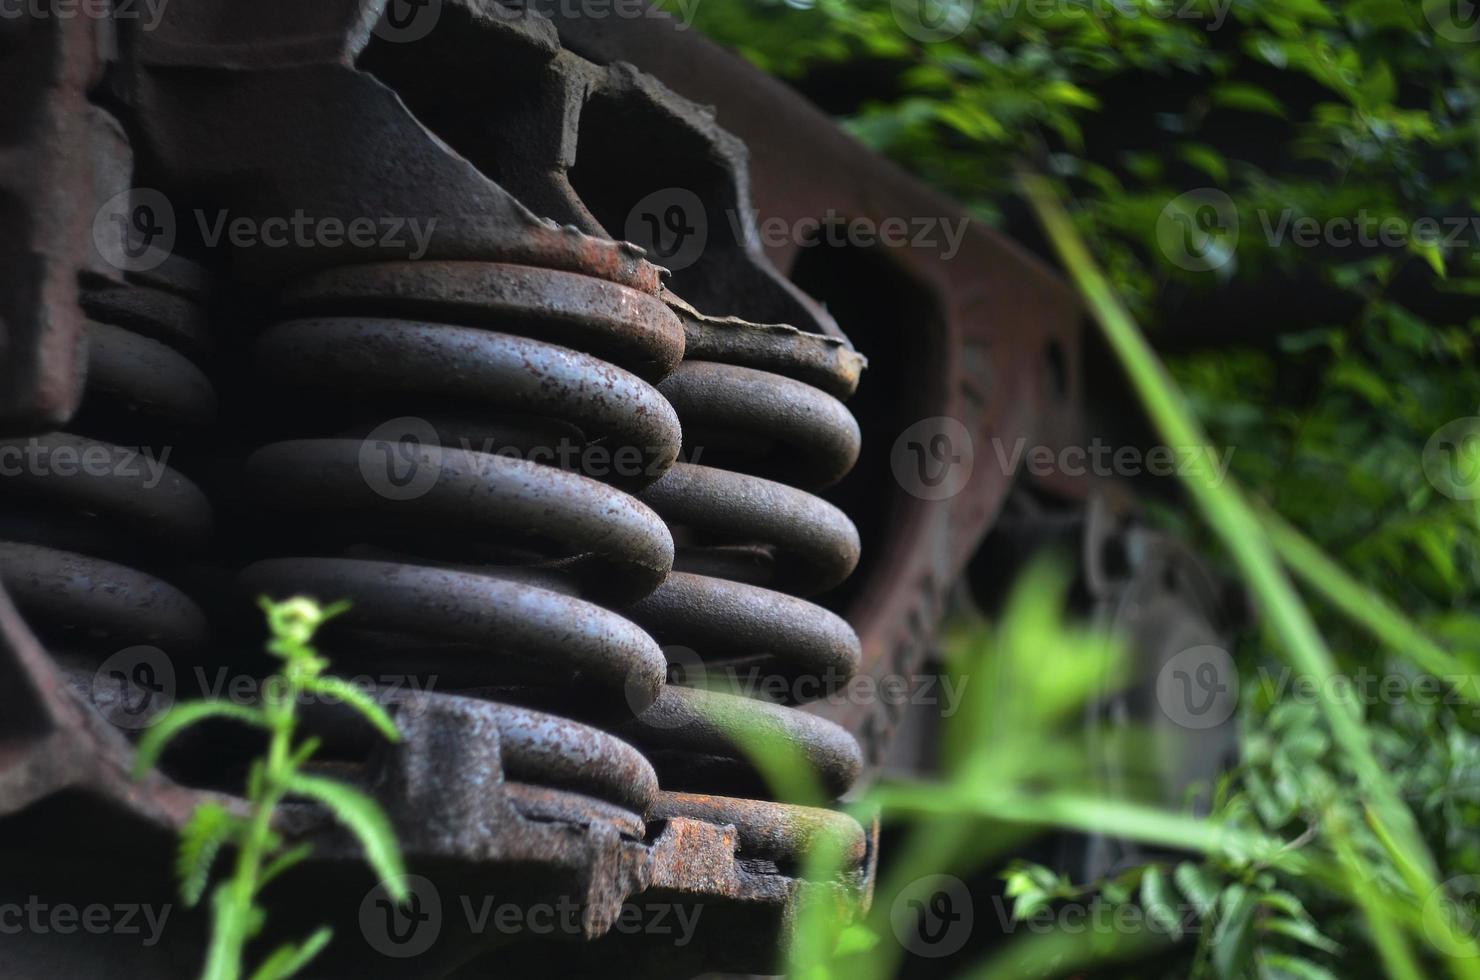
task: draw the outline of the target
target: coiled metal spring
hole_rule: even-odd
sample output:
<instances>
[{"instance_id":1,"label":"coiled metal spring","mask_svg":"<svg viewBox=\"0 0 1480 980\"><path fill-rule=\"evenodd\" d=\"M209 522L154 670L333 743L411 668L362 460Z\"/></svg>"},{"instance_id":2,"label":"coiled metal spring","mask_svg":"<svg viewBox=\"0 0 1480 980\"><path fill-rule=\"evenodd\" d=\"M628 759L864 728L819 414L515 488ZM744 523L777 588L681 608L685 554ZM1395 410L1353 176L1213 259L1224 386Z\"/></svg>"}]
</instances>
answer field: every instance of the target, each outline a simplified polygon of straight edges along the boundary
<instances>
[{"instance_id":1,"label":"coiled metal spring","mask_svg":"<svg viewBox=\"0 0 1480 980\"><path fill-rule=\"evenodd\" d=\"M835 797L846 791L862 769L858 744L846 730L793 707L826 696L853 675L860 658L859 639L845 620L804 598L840 585L859 562L858 530L840 510L809 492L834 484L850 471L861 449L859 427L837 396L851 392L859 365L837 341L784 328L708 319L685 311L689 347L685 360L659 387L683 420L686 453L696 462L681 462L639 496L667 520L679 544L674 573L652 595L635 604L628 613L663 642L692 649L702 663L706 686L713 686L709 668L780 681L780 693L767 700L696 686L668 686L652 709L620 731L647 752L668 789L761 796L771 793L747 758L761 745L744 746L744 732L769 734L792 746L826 792Z\"/></svg>"},{"instance_id":2,"label":"coiled metal spring","mask_svg":"<svg viewBox=\"0 0 1480 980\"><path fill-rule=\"evenodd\" d=\"M455 261L377 263L329 269L288 286L283 302L293 316L263 330L253 345L254 369L289 436L256 449L246 463L246 492L265 515L260 546L269 553L238 576L243 588L276 595L297 592L354 603L344 623L356 641L339 645L335 669L354 674L376 669L434 675L437 685L584 717L610 714L613 704L646 709L665 680L666 661L652 637L613 609L652 593L672 568L673 544L663 520L629 493L669 470L682 447L677 414L653 385L683 356L683 325L651 292L617 282L536 267ZM608 460L622 454L633 465L595 477L552 461L556 441L585 461L596 446Z\"/></svg>"},{"instance_id":3,"label":"coiled metal spring","mask_svg":"<svg viewBox=\"0 0 1480 980\"><path fill-rule=\"evenodd\" d=\"M163 266L121 284L89 285L80 296L86 313L87 376L83 404L67 430L0 441L0 498L0 582L71 674L85 684L105 654L141 644L157 647L170 657L200 649L208 640L207 618L197 603L179 587L184 563L203 554L214 530L212 506L199 486L171 463L173 449L190 449L216 419L217 393L200 366L211 350L202 300L207 290L205 272L182 258L172 256Z\"/></svg>"}]
</instances>

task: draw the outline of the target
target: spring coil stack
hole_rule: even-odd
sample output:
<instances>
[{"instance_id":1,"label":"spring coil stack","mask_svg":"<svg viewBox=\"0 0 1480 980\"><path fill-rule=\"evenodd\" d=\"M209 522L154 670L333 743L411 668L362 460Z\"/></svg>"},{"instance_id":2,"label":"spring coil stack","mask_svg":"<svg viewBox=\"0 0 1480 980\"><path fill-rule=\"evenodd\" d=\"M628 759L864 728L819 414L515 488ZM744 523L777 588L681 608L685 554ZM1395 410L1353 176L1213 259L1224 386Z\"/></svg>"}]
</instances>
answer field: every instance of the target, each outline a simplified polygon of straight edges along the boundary
<instances>
[{"instance_id":1,"label":"spring coil stack","mask_svg":"<svg viewBox=\"0 0 1480 980\"><path fill-rule=\"evenodd\" d=\"M684 309L689 347L685 361L659 387L684 424L686 459L639 496L667 520L679 544L674 572L656 592L635 605L630 614L662 641L688 653L683 686L666 687L657 704L621 733L648 753L665 784L687 791L773 798L749 757L773 738L790 748L830 797L841 796L859 775L862 760L856 741L843 729L793 707L831 694L852 676L860 658L859 639L846 621L804 598L835 587L851 573L859 560L859 534L844 513L811 493L839 481L855 464L860 446L859 426L838 398L851 392L857 369L838 356L838 341L781 327L702 318ZM761 742L744 746L745 732L755 733Z\"/></svg>"},{"instance_id":2,"label":"spring coil stack","mask_svg":"<svg viewBox=\"0 0 1480 980\"><path fill-rule=\"evenodd\" d=\"M240 575L244 590L350 599L353 661L336 664L342 672L419 672L427 683L580 720L614 732L644 750L668 790L767 798L772 794L749 763L736 731L765 731L786 739L833 797L848 790L862 764L850 734L794 706L830 693L850 676L859 659L858 640L844 620L801 598L838 585L859 560L857 531L843 513L810 493L842 478L858 456L858 426L835 395L851 387L845 376L816 371L815 347L836 341L728 320L722 328L640 286L555 270L487 262L407 261L341 266L310 275L283 290L284 317L256 337L251 361L286 435L252 452L246 467L246 492L264 511L261 539L273 553ZM719 671L742 665L784 682L783 696L767 700L708 690L692 655ZM748 331L783 338L756 367L715 341ZM673 684L660 640L674 656ZM686 341L700 356L683 360Z\"/></svg>"},{"instance_id":3,"label":"spring coil stack","mask_svg":"<svg viewBox=\"0 0 1480 980\"><path fill-rule=\"evenodd\" d=\"M649 635L613 609L652 592L672 568L673 543L661 519L629 493L667 472L681 448L678 418L654 386L682 357L683 326L648 288L551 269L486 262L406 262L338 266L300 279L283 290L285 315L253 341L253 368L286 436L259 447L246 461L244 488L262 517L262 542L272 556L251 564L238 577L244 591L346 598L353 604L336 669L349 674L420 674L433 689L470 691L515 704L558 707L566 717L600 718L612 703L644 708L656 698L667 668L661 651Z\"/></svg>"},{"instance_id":4,"label":"spring coil stack","mask_svg":"<svg viewBox=\"0 0 1480 980\"><path fill-rule=\"evenodd\" d=\"M66 430L1 441L0 582L76 684L91 692L110 719L125 727L138 727L169 702L175 665L208 644L208 617L185 589L188 565L202 557L212 540L213 506L198 485L178 469L179 458L195 456L217 415L217 395L204 370L212 351L204 304L210 288L203 270L181 257L171 256L147 272L132 274L123 282L88 282L79 295L85 313L86 376L83 403ZM116 670L97 672L113 654L130 650Z\"/></svg>"}]
</instances>

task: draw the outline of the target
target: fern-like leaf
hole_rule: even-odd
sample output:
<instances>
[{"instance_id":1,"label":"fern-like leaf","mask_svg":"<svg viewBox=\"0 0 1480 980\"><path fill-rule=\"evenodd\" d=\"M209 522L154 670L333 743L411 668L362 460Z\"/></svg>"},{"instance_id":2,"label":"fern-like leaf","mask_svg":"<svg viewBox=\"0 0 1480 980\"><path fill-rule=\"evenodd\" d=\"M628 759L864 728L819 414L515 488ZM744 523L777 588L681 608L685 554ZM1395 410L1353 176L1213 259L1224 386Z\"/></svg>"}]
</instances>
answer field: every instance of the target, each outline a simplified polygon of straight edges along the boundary
<instances>
[{"instance_id":1,"label":"fern-like leaf","mask_svg":"<svg viewBox=\"0 0 1480 980\"><path fill-rule=\"evenodd\" d=\"M255 890L260 893L272 880L307 858L312 853L312 844L302 844L280 854L266 865L260 876Z\"/></svg>"},{"instance_id":2,"label":"fern-like leaf","mask_svg":"<svg viewBox=\"0 0 1480 980\"><path fill-rule=\"evenodd\" d=\"M227 841L236 825L230 813L222 805L207 802L197 807L180 831L180 840L176 860L176 868L182 899L188 907L196 907L208 882L212 865L222 845Z\"/></svg>"},{"instance_id":3,"label":"fern-like leaf","mask_svg":"<svg viewBox=\"0 0 1480 980\"><path fill-rule=\"evenodd\" d=\"M222 701L195 701L177 705L167 712L141 739L137 747L133 770L135 778L140 777L155 764L169 741L189 727L212 718L223 718L258 727L267 727L267 720L257 709Z\"/></svg>"},{"instance_id":4,"label":"fern-like leaf","mask_svg":"<svg viewBox=\"0 0 1480 980\"><path fill-rule=\"evenodd\" d=\"M393 743L401 741L398 728L383 707L361 689L341 678L325 675L306 681L303 686L305 690L323 697L337 699L354 709Z\"/></svg>"},{"instance_id":5,"label":"fern-like leaf","mask_svg":"<svg viewBox=\"0 0 1480 980\"><path fill-rule=\"evenodd\" d=\"M349 786L323 778L296 774L286 783L289 792L316 800L329 809L337 819L359 839L367 859L397 902L404 901L410 894L404 880L405 868L390 822L374 800Z\"/></svg>"},{"instance_id":6,"label":"fern-like leaf","mask_svg":"<svg viewBox=\"0 0 1480 980\"><path fill-rule=\"evenodd\" d=\"M285 980L298 972L323 950L332 937L332 929L323 926L300 944L288 943L275 950L251 976L250 980Z\"/></svg>"}]
</instances>

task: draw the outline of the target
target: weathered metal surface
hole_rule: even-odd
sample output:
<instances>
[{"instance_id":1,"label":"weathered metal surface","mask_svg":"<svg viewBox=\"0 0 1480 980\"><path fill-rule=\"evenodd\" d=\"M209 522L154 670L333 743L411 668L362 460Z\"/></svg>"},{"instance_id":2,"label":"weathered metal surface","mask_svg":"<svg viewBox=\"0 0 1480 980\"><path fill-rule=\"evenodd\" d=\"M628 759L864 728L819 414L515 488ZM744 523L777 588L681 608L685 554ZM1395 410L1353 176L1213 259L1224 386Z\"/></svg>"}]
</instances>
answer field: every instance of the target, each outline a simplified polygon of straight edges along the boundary
<instances>
[{"instance_id":1,"label":"weathered metal surface","mask_svg":"<svg viewBox=\"0 0 1480 980\"><path fill-rule=\"evenodd\" d=\"M683 419L689 458L696 458L695 448L701 449L709 465L745 467L746 471L812 489L830 486L845 476L857 462L862 440L856 421L839 400L807 384L762 370L691 359L680 366L660 384L661 392Z\"/></svg>"},{"instance_id":2,"label":"weathered metal surface","mask_svg":"<svg viewBox=\"0 0 1480 980\"><path fill-rule=\"evenodd\" d=\"M805 600L769 589L713 576L674 572L653 594L627 608L626 613L662 643L693 649L705 664L733 664L742 675L750 669L762 676L784 679L790 687L805 679L816 697L828 694L857 671L860 653L857 635L843 618Z\"/></svg>"},{"instance_id":3,"label":"weathered metal surface","mask_svg":"<svg viewBox=\"0 0 1480 980\"><path fill-rule=\"evenodd\" d=\"M145 572L82 554L15 542L0 542L0 581L31 622L44 626L54 643L70 638L89 645L116 644L115 649L134 644L156 644L178 651L199 648L205 641L209 632L203 612L189 597L167 582Z\"/></svg>"},{"instance_id":4,"label":"weathered metal surface","mask_svg":"<svg viewBox=\"0 0 1480 980\"><path fill-rule=\"evenodd\" d=\"M692 528L731 541L764 543L775 550L774 580L777 587L803 596L825 591L843 582L858 564L861 546L855 526L840 509L813 495L778 482L706 466L678 463L661 479L641 493L640 498L672 525ZM682 550L675 566L685 569Z\"/></svg>"},{"instance_id":5,"label":"weathered metal surface","mask_svg":"<svg viewBox=\"0 0 1480 980\"><path fill-rule=\"evenodd\" d=\"M437 446L408 447L414 469L435 475L423 494L407 499L393 499L366 481L361 462L365 440L325 439L274 443L256 451L246 463L248 489L263 507L280 514L304 515L342 525L345 534L364 537L364 522L383 522L403 531L446 534L457 529L477 544L481 538L493 548L515 536L531 536L552 542L550 560L576 559L585 575L616 600L637 598L657 588L672 566L673 546L666 527L654 512L625 493L584 476L521 459Z\"/></svg>"},{"instance_id":6,"label":"weathered metal surface","mask_svg":"<svg viewBox=\"0 0 1480 980\"><path fill-rule=\"evenodd\" d=\"M870 446L854 478L870 481L852 493L850 515L875 535L864 542L871 559L842 611L863 640L862 672L875 678L913 675L935 644L949 592L1002 507L1016 476L998 463L992 447L1082 445L1079 332L1083 316L1077 297L1049 269L999 234L973 221L966 229L955 254L923 247L875 248L875 263L839 267L839 288L864 295L885 276L893 320L880 321L866 308L841 325L873 364L865 387L882 393L860 417ZM736 56L664 17L594 19L569 9L551 12L566 47L600 64L633 63L688 99L714 108L714 120L748 147L749 190L759 222L775 221L790 229L865 221L875 228L891 220L966 221L962 209L848 137L818 109ZM889 453L916 423L943 418L959 421L970 438L948 446L954 465L971 476L959 493L939 499L912 495L891 477ZM815 709L858 735L872 764L881 761L904 707L878 698L870 703L824 703ZM765 244L765 256L784 273L794 274L821 250L791 235ZM1055 493L1082 500L1093 481L1056 477L1040 481Z\"/></svg>"},{"instance_id":7,"label":"weathered metal surface","mask_svg":"<svg viewBox=\"0 0 1480 980\"><path fill-rule=\"evenodd\" d=\"M0 336L5 357L0 358L0 431L59 426L74 412L80 398L85 366L82 313L77 296L78 279L85 275L122 280L94 254L91 231L95 213L106 198L127 188L126 144L116 122L89 101L88 92L101 76L111 23L91 17L28 16L6 16L0 37L0 71L8 92L0 111L0 217L7 230L0 250Z\"/></svg>"},{"instance_id":8,"label":"weathered metal surface","mask_svg":"<svg viewBox=\"0 0 1480 980\"><path fill-rule=\"evenodd\" d=\"M581 273L487 262L443 262L427 261L346 266L325 271L287 285L280 300L290 310L355 315L413 315L442 322L492 326L505 332L531 336L599 356L650 380L669 374L683 356L685 333L677 317L657 297L657 267L642 263L636 267L642 274L633 283L598 277L603 268L598 262L586 265Z\"/></svg>"},{"instance_id":9,"label":"weathered metal surface","mask_svg":"<svg viewBox=\"0 0 1480 980\"><path fill-rule=\"evenodd\" d=\"M393 704L406 740L386 748L331 710L313 718L339 736L322 764L372 790L389 808L414 870L452 899L495 892L526 902L576 901L580 950L553 957L528 938L478 934L453 922L424 955L403 961L377 953L353 913L371 886L354 843L319 809L295 805L282 831L319 844L315 862L275 902L273 920L342 916L324 975L447 975L495 946L493 965L557 963L661 972L770 971L799 902L821 898L852 915L869 903L876 836L847 817L751 798L773 795L747 757L746 731L786 739L829 794L842 795L881 751L896 716L889 702L797 711L863 669L908 674L930 642L945 592L995 514L1009 479L981 467L966 493L938 503L903 496L879 461L904 425L931 414L961 418L982 463L988 437L1050 442L1072 431L1077 373L1074 300L1037 265L978 228L951 262L917 253L896 256L940 312L884 324L912 353L876 358L887 391L909 392L908 405L883 405L860 380L865 362L821 305L788 280L796 252L761 248L756 218L959 213L861 151L795 98L692 37L650 37L633 21L561 26L574 54L545 17L485 0L449 0L421 39L389 41L386 0L173 0L155 30L122 32L103 89L123 127L85 103L107 21L24 22L38 44L3 50L30 85L1 115L0 202L27 233L1 279L0 420L47 451L100 449L108 475L61 479L34 471L0 479L0 579L84 690L100 656L138 643L158 645L182 679L204 662L260 673L247 595L305 592L356 605L326 636L336 668L441 679L439 691ZM84 812L62 786L84 785L167 837L197 795L162 780L123 784L128 752L120 738L41 780L26 730L34 702L0 691L0 815ZM133 185L163 194L181 238L173 253L124 274L95 256L88 225L102 202ZM670 276L623 238L636 200L669 187L691 190L708 225L708 245ZM425 241L294 240L279 248L210 240L208 216L259 224L302 213L319 222L375 217L422 223ZM612 930L627 899L703 903L703 926L684 950ZM535 454L567 441L583 452L636 449L640 473L569 471ZM154 485L117 471L124 442L180 449ZM848 865L835 880L805 881L803 856L823 832L842 836ZM170 767L180 780L232 781L209 736ZM90 733L104 724L74 699L55 731ZM744 671L784 682L779 693L750 698ZM862 525L871 559L861 586L843 584L860 563ZM176 944L177 960L198 959L198 932ZM386 422L421 423L403 439ZM684 686L729 678L725 691ZM82 400L82 354L94 360ZM0 650L0 679L19 660ZM718 116L667 88L721 107Z\"/></svg>"},{"instance_id":10,"label":"weathered metal surface","mask_svg":"<svg viewBox=\"0 0 1480 980\"><path fill-rule=\"evenodd\" d=\"M609 455L629 448L636 454L633 466L644 473L663 473L677 458L682 442L676 409L656 389L633 374L594 357L553 344L480 329L403 321L336 318L293 321L273 326L258 340L254 351L264 376L316 396L349 397L372 395L450 399L490 411L559 419L576 427L583 441L600 441Z\"/></svg>"},{"instance_id":11,"label":"weathered metal surface","mask_svg":"<svg viewBox=\"0 0 1480 980\"><path fill-rule=\"evenodd\" d=\"M88 355L87 396L108 406L150 420L190 428L204 428L216 420L217 395L210 381L197 365L168 345L123 328L104 323L88 322L85 331Z\"/></svg>"},{"instance_id":12,"label":"weathered metal surface","mask_svg":"<svg viewBox=\"0 0 1480 980\"><path fill-rule=\"evenodd\" d=\"M326 601L350 600L355 605L342 624L366 632L398 632L457 646L456 654L468 662L459 673L463 686L489 685L511 678L506 659L522 659L548 684L590 686L640 711L655 699L666 674L666 662L656 642L638 626L617 614L587 601L520 582L499 579L497 568L478 573L377 561L302 558L262 561L246 568L238 579L248 594L268 594L279 598L302 593ZM342 671L359 671L352 648L338 658Z\"/></svg>"},{"instance_id":13,"label":"weathered metal surface","mask_svg":"<svg viewBox=\"0 0 1480 980\"><path fill-rule=\"evenodd\" d=\"M617 728L617 732L643 749L662 775L665 786L693 791L765 797L775 793L752 761L752 753L794 752L796 761L830 798L843 795L859 777L863 760L856 740L844 729L820 717L757 699L720 692L669 685L662 690L655 702L633 721Z\"/></svg>"},{"instance_id":14,"label":"weathered metal surface","mask_svg":"<svg viewBox=\"0 0 1480 980\"><path fill-rule=\"evenodd\" d=\"M839 399L849 398L856 390L867 361L843 338L804 331L788 324L756 324L733 316L719 317L705 316L675 297L670 297L670 305L683 321L686 340L686 355L689 359L749 367L805 382Z\"/></svg>"}]
</instances>

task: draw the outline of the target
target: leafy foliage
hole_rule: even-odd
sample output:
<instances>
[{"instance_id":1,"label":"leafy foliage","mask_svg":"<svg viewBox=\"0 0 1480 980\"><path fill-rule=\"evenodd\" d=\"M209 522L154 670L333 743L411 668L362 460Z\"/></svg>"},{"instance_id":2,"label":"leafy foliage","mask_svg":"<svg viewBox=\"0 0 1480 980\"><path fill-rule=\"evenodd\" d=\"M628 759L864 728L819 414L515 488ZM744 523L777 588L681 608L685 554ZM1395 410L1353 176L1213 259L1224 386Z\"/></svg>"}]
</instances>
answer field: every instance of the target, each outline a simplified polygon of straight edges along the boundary
<instances>
[{"instance_id":1,"label":"leafy foliage","mask_svg":"<svg viewBox=\"0 0 1480 980\"><path fill-rule=\"evenodd\" d=\"M1430 976L1439 965L1416 920L1413 849L1426 853L1422 877L1480 874L1480 718L1471 703L1480 648L1480 504L1440 494L1423 469L1424 448L1446 422L1478 414L1480 260L1474 151L1480 144L1480 36L1456 19L1465 7L1438 0L1052 0L753 0L701 6L695 25L766 69L819 94L854 134L961 201L979 218L1031 236L1014 214L1016 171L1040 174L1109 278L1106 298L1123 303L1164 351L1190 411L1217 444L1237 447L1232 471L1257 505L1259 533L1318 598L1310 610L1338 675L1398 678L1403 693L1341 708L1361 722L1355 731L1329 703L1293 697L1286 636L1253 635L1244 646L1240 765L1218 787L1216 820L1280 838L1321 856L1311 868L1259 867L1213 855L1204 864L1132 869L1123 882L1062 883L1045 868L1012 867L1006 880L1025 911L1087 892L1191 901L1206 925L1168 976ZM1413 817L1415 837L1395 849L1387 828L1351 796L1354 750ZM1257 313L1233 332L1204 335L1207 313L1224 305ZM1205 526L1170 507L1159 518L1223 554ZM1206 200L1227 202L1216 229L1198 226ZM1441 697L1413 696L1437 676ZM1202 247L1189 264L1181 233ZM1310 245L1296 238L1299 227L1318 229ZM1060 946L1062 972L1077 961ZM1425 219L1442 233L1420 235Z\"/></svg>"},{"instance_id":2,"label":"leafy foliage","mask_svg":"<svg viewBox=\"0 0 1480 980\"><path fill-rule=\"evenodd\" d=\"M137 775L154 765L173 737L207 718L227 719L268 730L270 740L266 757L254 762L247 783L248 815L237 816L218 803L201 804L181 830L176 866L182 898L189 907L197 904L207 885L214 861L222 846L233 846L238 854L232 877L218 884L212 896L213 930L202 975L207 980L237 980L245 971L246 945L262 931L266 913L256 902L266 884L310 856L311 846L288 847L272 827L276 807L290 795L319 801L358 838L369 862L398 902L405 899L404 868L392 827L373 800L350 787L302 772L319 746L317 738L295 743L298 705L306 694L333 698L351 706L392 741L400 739L394 723L380 706L355 687L323 673L329 665L310 644L320 625L348 608L344 604L323 608L309 599L297 598L276 604L261 600L272 634L266 648L283 662L282 671L265 681L261 703L251 707L218 701L193 702L175 707L141 738L136 757ZM283 980L301 971L330 941L333 933L326 926L299 943L286 943L271 953L251 975L251 980Z\"/></svg>"}]
</instances>

